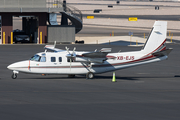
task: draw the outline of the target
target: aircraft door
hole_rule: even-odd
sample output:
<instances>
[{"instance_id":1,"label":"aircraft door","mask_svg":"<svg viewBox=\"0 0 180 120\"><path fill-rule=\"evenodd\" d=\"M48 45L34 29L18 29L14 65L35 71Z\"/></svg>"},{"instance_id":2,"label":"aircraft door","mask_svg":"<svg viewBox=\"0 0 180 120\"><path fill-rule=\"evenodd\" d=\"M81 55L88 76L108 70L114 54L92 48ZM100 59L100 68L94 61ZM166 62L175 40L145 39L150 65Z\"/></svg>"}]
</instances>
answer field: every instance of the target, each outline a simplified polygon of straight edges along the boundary
<instances>
[{"instance_id":1,"label":"aircraft door","mask_svg":"<svg viewBox=\"0 0 180 120\"><path fill-rule=\"evenodd\" d=\"M48 67L47 71L48 69L48 73L53 73L51 74L56 73L54 74L58 73L58 61L57 57L53 56L51 56L50 59Z\"/></svg>"},{"instance_id":2,"label":"aircraft door","mask_svg":"<svg viewBox=\"0 0 180 120\"><path fill-rule=\"evenodd\" d=\"M58 73L67 73L64 71L66 70L62 68L65 68L63 66L63 62L62 64L63 60L61 56L59 56L58 59L58 67L59 65L58 69Z\"/></svg>"}]
</instances>

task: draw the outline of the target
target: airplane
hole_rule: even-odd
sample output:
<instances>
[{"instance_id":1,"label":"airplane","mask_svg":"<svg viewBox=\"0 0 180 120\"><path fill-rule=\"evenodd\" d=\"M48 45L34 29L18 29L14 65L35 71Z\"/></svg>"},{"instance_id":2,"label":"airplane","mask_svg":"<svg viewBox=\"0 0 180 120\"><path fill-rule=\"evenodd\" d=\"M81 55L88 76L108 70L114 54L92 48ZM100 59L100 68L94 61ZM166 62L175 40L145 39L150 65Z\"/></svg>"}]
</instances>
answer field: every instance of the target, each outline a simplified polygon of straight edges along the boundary
<instances>
[{"instance_id":1,"label":"airplane","mask_svg":"<svg viewBox=\"0 0 180 120\"><path fill-rule=\"evenodd\" d=\"M19 72L39 74L47 75L52 74L60 74L67 75L70 77L75 77L75 75L86 75L87 80L88 79L92 79L94 78L94 74L98 74L117 70L131 67L144 64L160 61L164 60L168 58L168 54L172 51L172 48L167 49L166 46L167 23L166 21L165 21L155 21L155 22L148 38L145 44L141 50L139 51L127 52L123 52L111 53L111 48L102 48L100 51L96 50L92 52L75 51L75 47L73 51L70 51L66 46L66 50L59 49L55 48L55 44L53 45L46 45L45 47L45 51L40 53L35 54L30 60L20 61L22 62L17 62L12 64L7 67L8 69L13 70L13 74L11 78L16 79Z\"/></svg>"}]
</instances>

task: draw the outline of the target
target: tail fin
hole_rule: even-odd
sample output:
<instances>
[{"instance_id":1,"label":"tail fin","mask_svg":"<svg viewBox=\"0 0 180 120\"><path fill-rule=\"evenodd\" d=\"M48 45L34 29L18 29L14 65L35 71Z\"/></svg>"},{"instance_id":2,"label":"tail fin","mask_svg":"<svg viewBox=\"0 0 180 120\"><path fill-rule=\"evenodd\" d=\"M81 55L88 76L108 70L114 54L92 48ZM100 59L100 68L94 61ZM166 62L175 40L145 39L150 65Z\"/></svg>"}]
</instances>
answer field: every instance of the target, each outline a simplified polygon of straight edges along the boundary
<instances>
[{"instance_id":1,"label":"tail fin","mask_svg":"<svg viewBox=\"0 0 180 120\"><path fill-rule=\"evenodd\" d=\"M165 21L155 21L155 22L152 29L150 34L144 46L143 50L144 52L149 54L152 53L164 50L166 49L166 45L165 44L166 40L167 28L167 22Z\"/></svg>"}]
</instances>

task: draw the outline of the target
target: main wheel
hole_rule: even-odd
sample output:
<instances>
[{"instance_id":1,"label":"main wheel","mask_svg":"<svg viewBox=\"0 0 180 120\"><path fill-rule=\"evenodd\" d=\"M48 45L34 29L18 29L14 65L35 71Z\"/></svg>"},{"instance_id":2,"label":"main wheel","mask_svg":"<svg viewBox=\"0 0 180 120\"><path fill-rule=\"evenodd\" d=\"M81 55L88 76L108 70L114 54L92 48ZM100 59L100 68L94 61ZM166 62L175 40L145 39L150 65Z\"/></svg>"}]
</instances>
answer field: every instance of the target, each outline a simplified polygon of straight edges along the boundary
<instances>
[{"instance_id":1,"label":"main wheel","mask_svg":"<svg viewBox=\"0 0 180 120\"><path fill-rule=\"evenodd\" d=\"M93 79L94 78L94 74L91 72L89 72L86 74L86 78L89 79Z\"/></svg>"},{"instance_id":2,"label":"main wheel","mask_svg":"<svg viewBox=\"0 0 180 120\"><path fill-rule=\"evenodd\" d=\"M17 78L17 74L13 74L12 77L12 79L16 79Z\"/></svg>"}]
</instances>

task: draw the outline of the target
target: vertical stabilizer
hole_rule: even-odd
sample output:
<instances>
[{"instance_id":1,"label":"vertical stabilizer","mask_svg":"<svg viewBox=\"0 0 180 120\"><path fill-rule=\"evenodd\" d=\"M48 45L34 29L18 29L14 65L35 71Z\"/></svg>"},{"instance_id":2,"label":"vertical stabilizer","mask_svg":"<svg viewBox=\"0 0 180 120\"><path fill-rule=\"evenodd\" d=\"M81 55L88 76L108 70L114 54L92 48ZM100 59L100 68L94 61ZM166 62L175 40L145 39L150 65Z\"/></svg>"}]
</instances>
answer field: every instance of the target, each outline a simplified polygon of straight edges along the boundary
<instances>
[{"instance_id":1,"label":"vertical stabilizer","mask_svg":"<svg viewBox=\"0 0 180 120\"><path fill-rule=\"evenodd\" d=\"M150 54L148 53L152 53L164 50L165 48L166 50L166 46L165 44L166 40L167 28L167 22L165 21L155 21L155 22L152 29L150 34L144 46L143 50L144 52Z\"/></svg>"}]
</instances>

